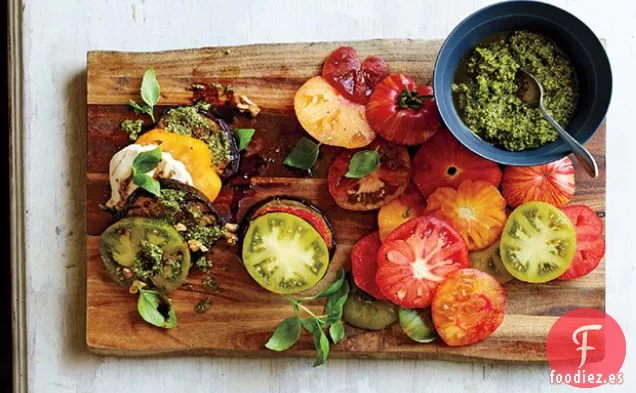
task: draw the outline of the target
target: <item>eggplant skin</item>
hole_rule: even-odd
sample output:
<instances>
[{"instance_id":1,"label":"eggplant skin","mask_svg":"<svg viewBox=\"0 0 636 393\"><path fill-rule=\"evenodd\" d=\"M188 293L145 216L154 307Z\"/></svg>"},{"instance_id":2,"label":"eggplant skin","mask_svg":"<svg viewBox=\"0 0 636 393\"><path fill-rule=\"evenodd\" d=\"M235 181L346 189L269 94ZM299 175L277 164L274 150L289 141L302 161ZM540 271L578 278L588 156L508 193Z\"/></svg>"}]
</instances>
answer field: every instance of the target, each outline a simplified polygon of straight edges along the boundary
<instances>
[{"instance_id":1,"label":"eggplant skin","mask_svg":"<svg viewBox=\"0 0 636 393\"><path fill-rule=\"evenodd\" d=\"M302 198L291 196L274 196L262 200L250 207L244 216L240 223L238 232L239 236L239 250L242 249L242 244L249 225L253 219L255 219L259 210L271 202L282 202L289 201L303 205L301 206L290 206L293 208L300 208L304 209L321 220L325 225L330 234L331 242L326 242L327 247L332 258L336 248L335 232L331 223L324 212L310 202Z\"/></svg>"},{"instance_id":2,"label":"eggplant skin","mask_svg":"<svg viewBox=\"0 0 636 393\"><path fill-rule=\"evenodd\" d=\"M142 188L138 188L129 196L125 207L120 214L120 218L127 217L144 217L162 219L166 219L166 213L155 196ZM184 183L169 179L159 179L160 183L161 189L173 189L185 192L189 201L193 201L201 205L207 210L206 214L211 214L215 219L215 224L222 228L225 224L225 220L216 209L210 200L197 189Z\"/></svg>"},{"instance_id":3,"label":"eggplant skin","mask_svg":"<svg viewBox=\"0 0 636 393\"><path fill-rule=\"evenodd\" d=\"M189 129L191 136L202 140L207 143L207 138L214 133L222 133L223 137L228 142L228 154L229 160L222 166L218 169L219 175L224 181L234 176L238 172L240 164L240 154L237 142L233 132L228 123L207 111L196 109L197 113L203 117L206 121L208 127L200 127ZM164 111L156 125L157 128L163 129L167 129L166 116L170 110L181 108L195 108L193 107L177 107L173 108L169 108Z\"/></svg>"}]
</instances>

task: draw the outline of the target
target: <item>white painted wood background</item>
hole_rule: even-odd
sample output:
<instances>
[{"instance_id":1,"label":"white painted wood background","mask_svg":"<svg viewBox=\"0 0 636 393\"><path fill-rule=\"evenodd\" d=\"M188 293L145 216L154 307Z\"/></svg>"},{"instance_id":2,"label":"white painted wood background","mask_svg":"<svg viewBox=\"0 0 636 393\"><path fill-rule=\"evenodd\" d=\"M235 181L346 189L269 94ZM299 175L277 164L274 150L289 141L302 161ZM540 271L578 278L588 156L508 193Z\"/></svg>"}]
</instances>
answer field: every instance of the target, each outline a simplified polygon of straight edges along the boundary
<instances>
[{"instance_id":1,"label":"white painted wood background","mask_svg":"<svg viewBox=\"0 0 636 393\"><path fill-rule=\"evenodd\" d=\"M462 18L491 1L469 0L360 1L348 0L231 1L117 0L24 0L23 15L25 142L28 371L29 391L39 393L74 392L218 392L423 392L511 392L567 390L571 387L548 385L548 366L469 364L433 361L330 360L325 367L311 369L309 359L229 359L204 357L125 359L92 355L85 348L85 274L84 259L85 135L86 131L85 78L86 52L93 49L144 51L252 43L364 39L377 38L443 38ZM626 384L612 391L636 391L636 320L634 316L636 250L633 225L636 220L635 131L632 89L636 87L634 72L636 57L636 7L634 1L562 0L553 2L585 20L599 36L606 38L614 73L614 94L608 122L608 196L607 311L619 321L627 335L628 353L624 368Z\"/></svg>"}]
</instances>

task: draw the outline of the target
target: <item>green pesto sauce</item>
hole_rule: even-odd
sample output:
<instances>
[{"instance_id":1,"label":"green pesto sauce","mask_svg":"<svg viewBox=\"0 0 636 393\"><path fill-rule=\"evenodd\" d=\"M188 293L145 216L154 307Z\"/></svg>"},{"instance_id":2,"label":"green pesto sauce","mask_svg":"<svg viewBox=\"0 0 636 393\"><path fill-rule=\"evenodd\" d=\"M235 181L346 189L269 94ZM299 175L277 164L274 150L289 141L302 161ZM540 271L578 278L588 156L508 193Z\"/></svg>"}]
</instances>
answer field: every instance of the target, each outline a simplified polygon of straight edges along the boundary
<instances>
[{"instance_id":1,"label":"green pesto sauce","mask_svg":"<svg viewBox=\"0 0 636 393\"><path fill-rule=\"evenodd\" d=\"M129 138L133 142L137 140L143 129L143 120L125 120L120 124L121 130L128 134Z\"/></svg>"},{"instance_id":2,"label":"green pesto sauce","mask_svg":"<svg viewBox=\"0 0 636 393\"><path fill-rule=\"evenodd\" d=\"M198 225L187 228L189 229L184 232L184 237L187 241L191 240L195 240L200 241L204 245L209 245L213 244L221 237L224 232L223 229L217 226L207 227Z\"/></svg>"},{"instance_id":3,"label":"green pesto sauce","mask_svg":"<svg viewBox=\"0 0 636 393\"><path fill-rule=\"evenodd\" d=\"M575 71L569 59L560 52L553 42L540 35L526 31L515 31L486 44L480 45L471 52L465 62L465 81L456 77L456 82L453 86L455 103L465 124L482 139L511 151L518 151L537 148L556 139L559 135L545 118L538 108L532 108L518 97L519 83L516 72L521 68L536 76L544 88L544 103L547 110L561 126L567 127L575 111L578 95L577 81Z\"/></svg>"},{"instance_id":4,"label":"green pesto sauce","mask_svg":"<svg viewBox=\"0 0 636 393\"><path fill-rule=\"evenodd\" d=\"M195 103L195 106L173 108L168 110L162 118L163 127L167 130L176 134L190 136L194 136L206 143L210 149L212 154L212 165L218 168L224 168L231 159L230 142L226 133L219 130L212 130L206 118L198 112L198 108L203 108L207 105L209 110L209 104L202 101ZM204 132L198 132L195 130L204 130Z\"/></svg>"},{"instance_id":5,"label":"green pesto sauce","mask_svg":"<svg viewBox=\"0 0 636 393\"><path fill-rule=\"evenodd\" d=\"M132 267L132 272L138 277L144 280L148 280L153 276L160 274L163 268L163 264L162 260L163 256L163 248L147 240L142 240L140 243L140 250L136 258Z\"/></svg>"},{"instance_id":6,"label":"green pesto sauce","mask_svg":"<svg viewBox=\"0 0 636 393\"><path fill-rule=\"evenodd\" d=\"M198 113L197 109L193 107L177 107L168 110L162 118L162 121L165 129L176 134L182 135L191 136L195 129L208 129L209 127L208 123L204 116Z\"/></svg>"}]
</instances>

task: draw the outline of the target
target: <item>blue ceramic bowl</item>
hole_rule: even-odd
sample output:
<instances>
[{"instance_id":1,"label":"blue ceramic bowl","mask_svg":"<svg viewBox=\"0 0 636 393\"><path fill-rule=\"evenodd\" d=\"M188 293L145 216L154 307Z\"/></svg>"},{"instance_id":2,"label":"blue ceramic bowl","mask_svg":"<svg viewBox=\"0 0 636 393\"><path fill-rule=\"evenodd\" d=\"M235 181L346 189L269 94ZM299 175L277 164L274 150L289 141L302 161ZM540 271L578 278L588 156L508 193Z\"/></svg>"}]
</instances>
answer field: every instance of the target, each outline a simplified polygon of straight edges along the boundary
<instances>
[{"instance_id":1,"label":"blue ceramic bowl","mask_svg":"<svg viewBox=\"0 0 636 393\"><path fill-rule=\"evenodd\" d=\"M532 1L507 1L483 8L464 19L450 34L442 45L436 61L434 76L434 94L441 116L449 129L461 143L474 152L488 159L502 164L523 166L541 164L559 159L569 154L570 150L560 138L537 149L515 152L511 152L488 143L475 136L462 121L453 104L451 88L455 73L463 57L484 39L496 33L523 29L541 34L551 39L569 56L577 72L580 96L577 110L571 122L566 128L580 143L584 143L592 137L604 120L610 101L612 86L612 79L609 61L602 44L592 31L580 20L564 10L544 3Z\"/></svg>"}]
</instances>

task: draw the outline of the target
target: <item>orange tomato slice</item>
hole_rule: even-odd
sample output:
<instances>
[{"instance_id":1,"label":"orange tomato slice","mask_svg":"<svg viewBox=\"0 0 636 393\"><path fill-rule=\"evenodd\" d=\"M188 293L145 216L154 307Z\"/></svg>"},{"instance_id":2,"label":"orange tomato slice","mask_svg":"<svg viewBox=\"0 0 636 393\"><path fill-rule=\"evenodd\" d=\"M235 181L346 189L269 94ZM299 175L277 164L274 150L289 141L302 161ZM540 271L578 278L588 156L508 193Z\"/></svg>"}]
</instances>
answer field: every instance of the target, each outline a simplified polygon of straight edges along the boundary
<instances>
[{"instance_id":1,"label":"orange tomato slice","mask_svg":"<svg viewBox=\"0 0 636 393\"><path fill-rule=\"evenodd\" d=\"M437 288L431 307L433 323L439 335L448 346L457 346L473 344L482 341L491 335L503 322L505 310L505 294L504 289L495 278L477 269L462 269L448 275L444 281Z\"/></svg>"},{"instance_id":2,"label":"orange tomato slice","mask_svg":"<svg viewBox=\"0 0 636 393\"><path fill-rule=\"evenodd\" d=\"M222 182L216 170L212 165L212 154L207 144L200 140L189 136L180 135L159 129L154 129L143 134L137 139L136 143L142 145L154 144L159 145L162 151L172 154L173 158L182 162L185 166L191 176L195 187L203 193L210 201L214 201L218 195L222 186Z\"/></svg>"},{"instance_id":3,"label":"orange tomato slice","mask_svg":"<svg viewBox=\"0 0 636 393\"><path fill-rule=\"evenodd\" d=\"M425 213L433 215L446 221L462 235L467 244L470 251L482 249L491 245L499 238L506 221L506 202L495 186L485 181L478 181L466 180L460 184L458 188L442 187L433 192L428 198Z\"/></svg>"},{"instance_id":4,"label":"orange tomato slice","mask_svg":"<svg viewBox=\"0 0 636 393\"><path fill-rule=\"evenodd\" d=\"M415 217L423 214L425 209L426 204L424 198L411 182L405 192L398 198L381 207L378 213L378 223L380 240L384 240L389 233L394 229Z\"/></svg>"}]
</instances>

